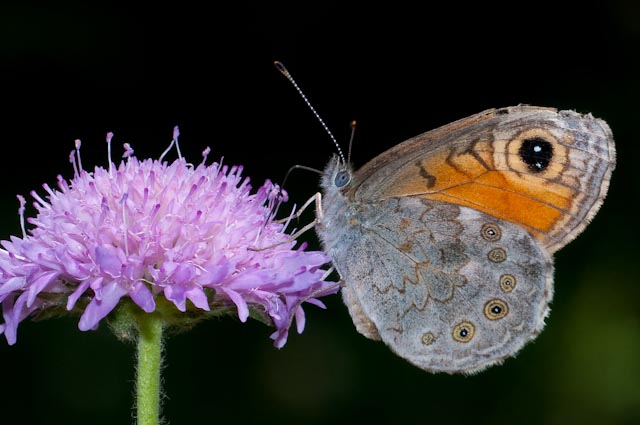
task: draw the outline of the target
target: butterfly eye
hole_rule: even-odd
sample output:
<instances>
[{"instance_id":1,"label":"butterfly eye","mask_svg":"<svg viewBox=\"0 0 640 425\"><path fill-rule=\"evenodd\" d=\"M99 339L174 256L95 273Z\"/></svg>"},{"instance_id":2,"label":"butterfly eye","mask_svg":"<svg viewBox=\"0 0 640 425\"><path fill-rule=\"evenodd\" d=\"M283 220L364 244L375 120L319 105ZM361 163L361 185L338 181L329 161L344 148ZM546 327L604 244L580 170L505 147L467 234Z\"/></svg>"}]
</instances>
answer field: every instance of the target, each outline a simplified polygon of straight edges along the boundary
<instances>
[{"instance_id":1,"label":"butterfly eye","mask_svg":"<svg viewBox=\"0 0 640 425\"><path fill-rule=\"evenodd\" d=\"M345 186L350 182L351 178L351 176L349 172L345 170L341 171L339 171L336 175L334 181L334 183L337 188L341 188Z\"/></svg>"}]
</instances>

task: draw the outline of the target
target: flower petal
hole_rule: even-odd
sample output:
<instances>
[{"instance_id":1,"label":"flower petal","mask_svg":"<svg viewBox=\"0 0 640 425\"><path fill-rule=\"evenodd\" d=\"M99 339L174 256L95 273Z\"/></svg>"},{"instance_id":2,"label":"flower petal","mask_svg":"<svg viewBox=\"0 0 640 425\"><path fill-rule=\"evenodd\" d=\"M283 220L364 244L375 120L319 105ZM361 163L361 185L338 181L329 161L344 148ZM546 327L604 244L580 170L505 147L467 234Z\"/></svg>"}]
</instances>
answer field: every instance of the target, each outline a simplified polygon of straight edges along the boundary
<instances>
[{"instance_id":1,"label":"flower petal","mask_svg":"<svg viewBox=\"0 0 640 425\"><path fill-rule=\"evenodd\" d=\"M155 301L151 292L143 282L137 282L129 292L129 295L134 302L147 313L150 313L154 311L156 306Z\"/></svg>"},{"instance_id":2,"label":"flower petal","mask_svg":"<svg viewBox=\"0 0 640 425\"><path fill-rule=\"evenodd\" d=\"M196 271L192 264L179 264L171 275L171 279L174 283L185 284L191 283L196 275Z\"/></svg>"},{"instance_id":3,"label":"flower petal","mask_svg":"<svg viewBox=\"0 0 640 425\"><path fill-rule=\"evenodd\" d=\"M38 276L30 281L29 289L28 292L27 307L31 307L33 304L37 295L50 284L53 280L59 276L59 271L48 271L42 273Z\"/></svg>"},{"instance_id":4,"label":"flower petal","mask_svg":"<svg viewBox=\"0 0 640 425\"><path fill-rule=\"evenodd\" d=\"M94 298L89 304L82 315L78 325L79 329L84 331L96 328L100 320L110 313L115 307L123 296L127 293L127 290L120 285L117 280L113 280L102 287L102 299L100 300Z\"/></svg>"},{"instance_id":5,"label":"flower petal","mask_svg":"<svg viewBox=\"0 0 640 425\"><path fill-rule=\"evenodd\" d=\"M26 283L26 278L21 276L19 277L14 277L10 278L0 285L0 302L4 300L8 294L21 289L25 287Z\"/></svg>"},{"instance_id":6,"label":"flower petal","mask_svg":"<svg viewBox=\"0 0 640 425\"><path fill-rule=\"evenodd\" d=\"M168 285L164 288L164 292L165 296L169 301L173 302L180 311L185 312L186 310L186 299L185 286L178 284L173 285Z\"/></svg>"},{"instance_id":7,"label":"flower petal","mask_svg":"<svg viewBox=\"0 0 640 425\"><path fill-rule=\"evenodd\" d=\"M41 306L42 301L38 300L30 307L26 307L26 301L28 297L28 292L23 292L16 300L14 296L7 297L2 303L3 313L3 317L5 321L4 335L9 345L15 344L17 337L17 327L19 323Z\"/></svg>"},{"instance_id":8,"label":"flower petal","mask_svg":"<svg viewBox=\"0 0 640 425\"><path fill-rule=\"evenodd\" d=\"M78 286L68 298L66 307L68 311L72 310L80 296L85 292L94 281L98 280L101 282L103 278L99 277L99 278L88 279L84 281L80 282Z\"/></svg>"},{"instance_id":9,"label":"flower petal","mask_svg":"<svg viewBox=\"0 0 640 425\"><path fill-rule=\"evenodd\" d=\"M122 266L122 262L118 258L115 252L115 248L111 246L97 246L95 249L96 261L102 270L106 273L111 277L119 277L121 273Z\"/></svg>"},{"instance_id":10,"label":"flower petal","mask_svg":"<svg viewBox=\"0 0 640 425\"><path fill-rule=\"evenodd\" d=\"M207 297L203 290L196 286L194 286L186 291L186 296L196 307L206 311L210 310Z\"/></svg>"},{"instance_id":11,"label":"flower petal","mask_svg":"<svg viewBox=\"0 0 640 425\"><path fill-rule=\"evenodd\" d=\"M297 306L295 312L295 317L297 329L297 331L300 335L304 330L306 321L306 317L303 309L301 306Z\"/></svg>"},{"instance_id":12,"label":"flower petal","mask_svg":"<svg viewBox=\"0 0 640 425\"><path fill-rule=\"evenodd\" d=\"M229 296L229 297L237 307L238 313L239 318L241 322L246 322L249 315L249 310L247 304L245 300L239 293L232 290L228 288L222 288L223 292Z\"/></svg>"},{"instance_id":13,"label":"flower petal","mask_svg":"<svg viewBox=\"0 0 640 425\"><path fill-rule=\"evenodd\" d=\"M265 284L265 272L262 270L250 271L248 270L243 273L238 275L234 278L229 280L230 281L225 282L226 287L238 291L248 290L253 288L257 288Z\"/></svg>"},{"instance_id":14,"label":"flower petal","mask_svg":"<svg viewBox=\"0 0 640 425\"><path fill-rule=\"evenodd\" d=\"M274 340L274 346L279 349L283 347L287 344L286 343L288 338L288 334L287 329L282 328L278 328L275 332L270 335L270 338Z\"/></svg>"},{"instance_id":15,"label":"flower petal","mask_svg":"<svg viewBox=\"0 0 640 425\"><path fill-rule=\"evenodd\" d=\"M205 272L198 277L195 282L202 286L212 286L218 283L223 279L229 275L230 267L230 263L224 259L221 263L209 265L205 266Z\"/></svg>"}]
</instances>

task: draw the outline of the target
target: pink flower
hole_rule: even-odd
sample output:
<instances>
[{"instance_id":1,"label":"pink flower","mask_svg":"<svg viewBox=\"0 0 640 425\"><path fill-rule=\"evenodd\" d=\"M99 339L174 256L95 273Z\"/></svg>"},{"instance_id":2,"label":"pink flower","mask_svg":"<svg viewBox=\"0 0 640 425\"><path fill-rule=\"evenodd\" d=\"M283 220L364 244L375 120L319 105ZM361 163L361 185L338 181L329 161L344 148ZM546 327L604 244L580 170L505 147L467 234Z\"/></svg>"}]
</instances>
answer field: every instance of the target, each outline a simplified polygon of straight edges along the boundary
<instances>
[{"instance_id":1,"label":"pink flower","mask_svg":"<svg viewBox=\"0 0 640 425\"><path fill-rule=\"evenodd\" d=\"M305 318L301 303L307 302L324 307L317 297L337 292L336 283L324 281L325 272L322 268L330 259L320 251L304 252L304 244L297 248L283 225L273 220L273 212L287 195L268 180L253 194L247 178L241 177L242 167L205 164L208 148L200 165L192 166L181 157L170 164L156 160L137 160L129 144L125 146L125 159L117 167L110 160L108 170L97 166L92 173L82 170L79 153L80 143L76 140L76 150L70 157L76 171L73 179L68 182L58 175L58 190L43 184L47 195L44 199L32 191L37 216L26 220L33 226L27 233L24 228L24 198L19 197L23 236L1 241L0 258L0 299L4 322L0 327L10 345L15 343L18 324L27 317L60 308L81 313L79 327L82 331L93 329L122 302L131 302L146 313L155 312L162 297L178 311L207 313L217 309L234 307L241 321L248 320L250 309L269 320L277 329L271 336L278 348L285 344L292 319L296 320L298 332L303 332ZM172 144L177 144L177 127ZM107 137L110 150L111 132Z\"/></svg>"}]
</instances>

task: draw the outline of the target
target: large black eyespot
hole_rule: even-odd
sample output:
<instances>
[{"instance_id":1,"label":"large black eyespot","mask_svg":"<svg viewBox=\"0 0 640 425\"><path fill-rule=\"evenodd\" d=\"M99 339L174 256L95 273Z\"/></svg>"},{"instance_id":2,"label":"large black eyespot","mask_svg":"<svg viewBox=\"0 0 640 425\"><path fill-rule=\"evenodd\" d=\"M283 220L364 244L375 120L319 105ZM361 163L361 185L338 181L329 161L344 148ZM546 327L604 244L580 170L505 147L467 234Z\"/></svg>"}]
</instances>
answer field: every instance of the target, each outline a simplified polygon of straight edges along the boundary
<instances>
[{"instance_id":1,"label":"large black eyespot","mask_svg":"<svg viewBox=\"0 0 640 425\"><path fill-rule=\"evenodd\" d=\"M346 170L340 170L336 175L334 181L334 183L337 188L341 188L345 186L350 182L351 178L351 174Z\"/></svg>"},{"instance_id":2,"label":"large black eyespot","mask_svg":"<svg viewBox=\"0 0 640 425\"><path fill-rule=\"evenodd\" d=\"M528 168L533 172L538 173L543 171L548 167L553 155L553 147L551 143L540 137L534 137L523 140L519 150L519 155L523 162L527 164Z\"/></svg>"}]
</instances>

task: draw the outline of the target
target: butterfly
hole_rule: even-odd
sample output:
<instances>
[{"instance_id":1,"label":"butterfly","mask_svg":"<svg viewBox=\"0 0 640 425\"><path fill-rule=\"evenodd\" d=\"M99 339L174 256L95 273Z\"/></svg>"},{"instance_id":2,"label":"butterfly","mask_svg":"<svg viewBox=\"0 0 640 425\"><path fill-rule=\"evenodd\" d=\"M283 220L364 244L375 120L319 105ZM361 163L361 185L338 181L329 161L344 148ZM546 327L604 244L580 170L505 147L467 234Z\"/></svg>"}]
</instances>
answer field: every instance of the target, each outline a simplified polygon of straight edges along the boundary
<instances>
[{"instance_id":1,"label":"butterfly","mask_svg":"<svg viewBox=\"0 0 640 425\"><path fill-rule=\"evenodd\" d=\"M425 371L472 374L511 357L542 331L553 294L553 254L582 232L603 203L615 164L615 148L612 133L606 122L587 114L535 106L521 105L487 110L407 140L377 156L355 172L345 159L337 154L329 162L321 176L322 193L317 202L315 230L343 283L342 296L357 330L366 337L384 342L393 352Z\"/></svg>"}]
</instances>

